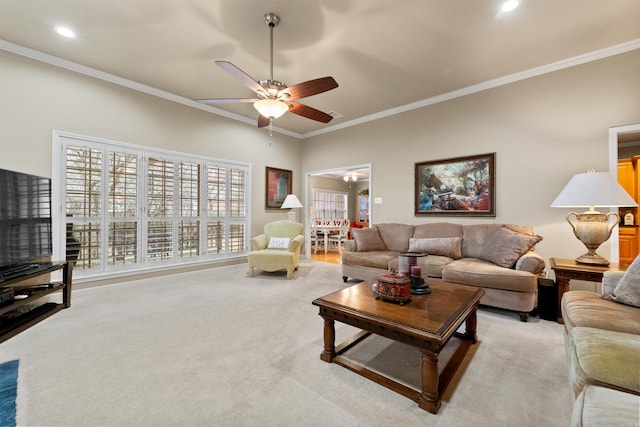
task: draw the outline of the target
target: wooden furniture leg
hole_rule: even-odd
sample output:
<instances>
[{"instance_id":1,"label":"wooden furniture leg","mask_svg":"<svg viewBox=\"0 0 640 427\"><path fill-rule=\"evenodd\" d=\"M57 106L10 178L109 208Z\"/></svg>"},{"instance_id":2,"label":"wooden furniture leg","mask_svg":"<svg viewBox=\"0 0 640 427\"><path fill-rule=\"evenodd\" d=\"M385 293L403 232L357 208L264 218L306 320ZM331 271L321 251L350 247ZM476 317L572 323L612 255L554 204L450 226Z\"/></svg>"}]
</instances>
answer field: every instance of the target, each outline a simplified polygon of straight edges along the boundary
<instances>
[{"instance_id":1,"label":"wooden furniture leg","mask_svg":"<svg viewBox=\"0 0 640 427\"><path fill-rule=\"evenodd\" d=\"M441 406L439 391L438 358L438 354L427 350L421 349L422 355L422 366L421 370L422 382L422 391L419 397L419 407L431 413L436 414Z\"/></svg>"},{"instance_id":2,"label":"wooden furniture leg","mask_svg":"<svg viewBox=\"0 0 640 427\"><path fill-rule=\"evenodd\" d=\"M320 359L326 362L331 363L333 359L336 355L335 346L335 331L334 320L330 319L324 318L324 330L323 334L324 338L324 350L321 354Z\"/></svg>"}]
</instances>

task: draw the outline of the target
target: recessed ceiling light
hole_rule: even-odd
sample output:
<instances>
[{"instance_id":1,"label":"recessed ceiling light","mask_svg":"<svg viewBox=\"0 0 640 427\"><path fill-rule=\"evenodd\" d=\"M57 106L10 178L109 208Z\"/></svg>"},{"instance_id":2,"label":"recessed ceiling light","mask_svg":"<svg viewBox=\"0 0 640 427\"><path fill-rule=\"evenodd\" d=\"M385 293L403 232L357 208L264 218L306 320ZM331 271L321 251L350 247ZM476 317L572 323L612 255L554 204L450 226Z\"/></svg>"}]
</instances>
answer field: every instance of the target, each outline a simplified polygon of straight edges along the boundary
<instances>
[{"instance_id":1,"label":"recessed ceiling light","mask_svg":"<svg viewBox=\"0 0 640 427\"><path fill-rule=\"evenodd\" d=\"M58 34L68 38L75 38L76 34L70 29L66 27L59 26L55 28L55 30Z\"/></svg>"},{"instance_id":2,"label":"recessed ceiling light","mask_svg":"<svg viewBox=\"0 0 640 427\"><path fill-rule=\"evenodd\" d=\"M504 2L501 8L502 13L503 12L508 12L512 11L518 7L519 5L519 1L517 0L509 0L505 2Z\"/></svg>"}]
</instances>

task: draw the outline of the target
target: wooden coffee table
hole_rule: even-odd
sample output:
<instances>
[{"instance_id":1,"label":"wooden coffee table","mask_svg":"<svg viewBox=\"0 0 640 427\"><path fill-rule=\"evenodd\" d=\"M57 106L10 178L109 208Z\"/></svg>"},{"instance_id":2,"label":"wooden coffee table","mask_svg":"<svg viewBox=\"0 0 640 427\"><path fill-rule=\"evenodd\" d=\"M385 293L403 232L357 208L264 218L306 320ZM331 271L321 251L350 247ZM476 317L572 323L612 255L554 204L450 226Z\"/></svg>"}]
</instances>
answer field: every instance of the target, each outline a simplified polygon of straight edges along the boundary
<instances>
[{"instance_id":1,"label":"wooden coffee table","mask_svg":"<svg viewBox=\"0 0 640 427\"><path fill-rule=\"evenodd\" d=\"M412 295L412 301L403 306L396 303L376 299L371 287L374 280L366 281L314 300L313 305L319 306L319 314L324 318L324 350L320 356L323 361L336 363L413 400L423 409L434 414L438 412L441 404L441 396L472 344L476 343L476 313L479 302L484 293L482 289L450 283L431 278L427 281L433 293L425 295ZM422 352L421 378L422 390L417 390L357 364L340 355L370 335L372 333L416 347ZM358 327L363 330L335 348L335 321ZM438 376L438 356L453 336L460 338L462 342ZM464 321L465 333L456 333Z\"/></svg>"}]
</instances>

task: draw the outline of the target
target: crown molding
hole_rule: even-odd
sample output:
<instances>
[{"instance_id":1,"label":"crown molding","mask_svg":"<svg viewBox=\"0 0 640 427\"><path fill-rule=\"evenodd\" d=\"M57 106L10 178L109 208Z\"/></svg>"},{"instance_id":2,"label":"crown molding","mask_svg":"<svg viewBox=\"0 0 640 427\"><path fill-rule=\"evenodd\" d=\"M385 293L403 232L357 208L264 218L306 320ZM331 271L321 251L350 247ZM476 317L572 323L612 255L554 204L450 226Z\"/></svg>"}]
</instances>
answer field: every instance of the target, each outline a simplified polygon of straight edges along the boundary
<instances>
[{"instance_id":1,"label":"crown molding","mask_svg":"<svg viewBox=\"0 0 640 427\"><path fill-rule=\"evenodd\" d=\"M9 52L58 67L102 80L174 102L221 116L255 126L257 121L240 115L223 110L153 87L108 73L51 55L0 39L0 49ZM294 137L299 139L303 137L301 134L282 129L274 126L273 131Z\"/></svg>"},{"instance_id":2,"label":"crown molding","mask_svg":"<svg viewBox=\"0 0 640 427\"><path fill-rule=\"evenodd\" d=\"M640 49L640 39L634 39L627 42L520 72L466 87L412 103L390 109L303 134L293 132L273 126L273 131L299 139L304 139L331 132L432 105L542 75ZM240 115L232 113L168 92L105 72L35 50L0 39L0 49L9 52L92 77L194 108L248 124L255 125L255 121Z\"/></svg>"},{"instance_id":3,"label":"crown molding","mask_svg":"<svg viewBox=\"0 0 640 427\"><path fill-rule=\"evenodd\" d=\"M303 134L303 138L307 138L331 132L383 118L417 109L498 87L531 78L591 62L640 49L640 39L635 39L630 41L592 52L520 72L484 82L415 102L376 113L307 133Z\"/></svg>"}]
</instances>

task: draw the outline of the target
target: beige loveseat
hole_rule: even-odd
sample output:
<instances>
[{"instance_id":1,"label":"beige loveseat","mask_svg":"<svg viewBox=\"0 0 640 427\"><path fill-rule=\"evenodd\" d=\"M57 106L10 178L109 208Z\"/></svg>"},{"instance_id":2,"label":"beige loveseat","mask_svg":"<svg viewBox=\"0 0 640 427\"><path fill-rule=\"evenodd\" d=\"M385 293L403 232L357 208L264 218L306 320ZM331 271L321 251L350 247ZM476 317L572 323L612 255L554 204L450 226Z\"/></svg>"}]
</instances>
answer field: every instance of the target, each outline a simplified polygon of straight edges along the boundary
<instances>
[{"instance_id":1,"label":"beige loveseat","mask_svg":"<svg viewBox=\"0 0 640 427\"><path fill-rule=\"evenodd\" d=\"M565 347L570 385L575 399L571 426L636 425L640 422L640 306L640 257L638 257L625 273L614 271L605 272L602 283L602 295L594 292L574 290L564 293L561 306L564 323ZM635 294L635 301L628 297L629 289Z\"/></svg>"},{"instance_id":2,"label":"beige loveseat","mask_svg":"<svg viewBox=\"0 0 640 427\"><path fill-rule=\"evenodd\" d=\"M531 227L496 224L484 224L464 225L442 222L416 225L390 223L380 224L368 229L352 229L354 239L346 242L342 258L342 275L345 282L350 278L365 280L377 277L381 272L397 267L398 253L406 251L428 253L426 271L422 271L424 276L442 278L446 281L479 287L486 290L480 304L516 311L520 313L521 320L526 321L536 302L538 276L545 268L545 260L532 250L542 238L533 234Z\"/></svg>"}]
</instances>

